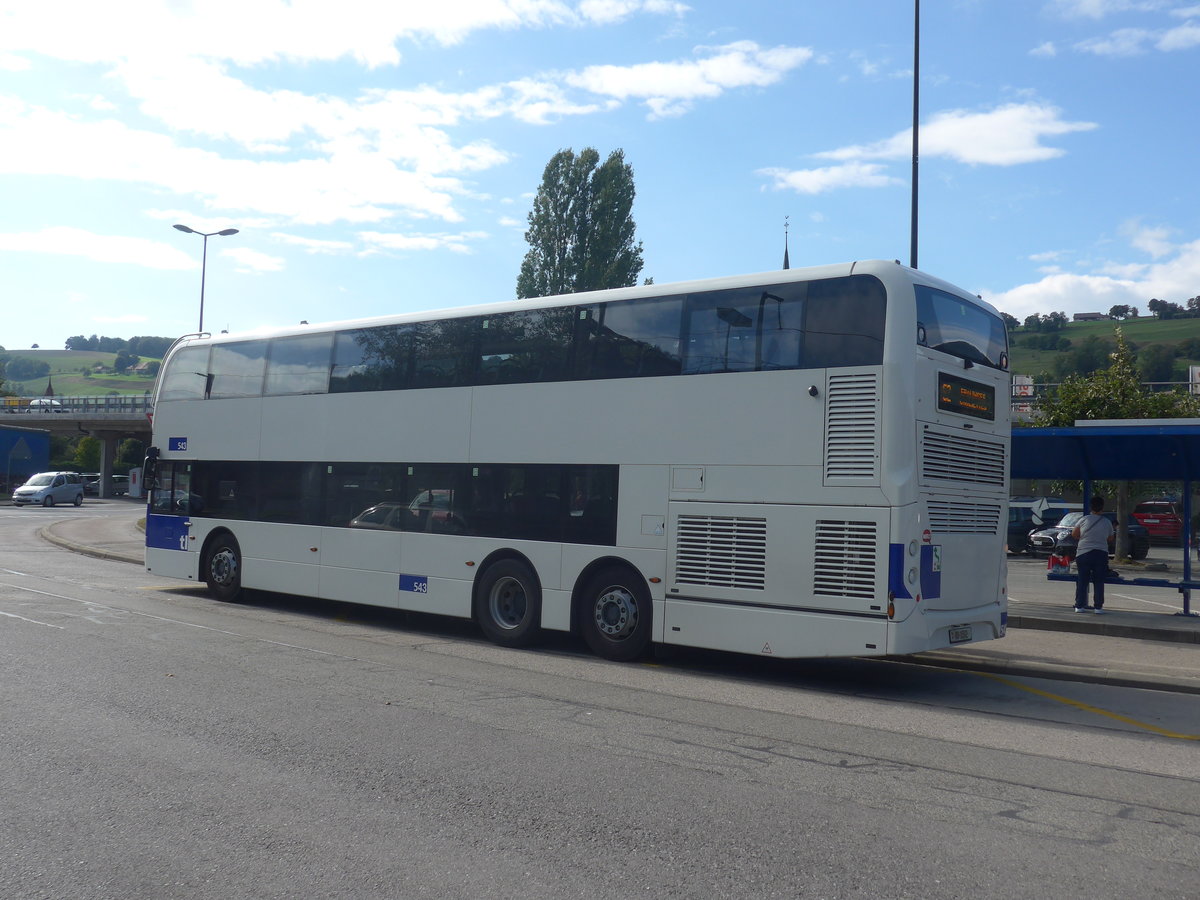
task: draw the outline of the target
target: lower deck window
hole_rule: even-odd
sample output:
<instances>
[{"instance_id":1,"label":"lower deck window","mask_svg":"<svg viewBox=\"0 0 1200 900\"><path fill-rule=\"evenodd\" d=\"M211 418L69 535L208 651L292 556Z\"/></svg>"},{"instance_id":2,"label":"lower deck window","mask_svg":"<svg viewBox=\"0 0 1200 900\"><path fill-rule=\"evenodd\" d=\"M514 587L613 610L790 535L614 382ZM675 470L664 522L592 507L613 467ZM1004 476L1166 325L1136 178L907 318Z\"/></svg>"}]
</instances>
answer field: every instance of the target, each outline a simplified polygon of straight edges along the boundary
<instances>
[{"instance_id":1,"label":"lower deck window","mask_svg":"<svg viewBox=\"0 0 1200 900\"><path fill-rule=\"evenodd\" d=\"M151 501L152 511L204 517L378 530L436 533L512 539L616 545L618 466L571 465L194 461L162 463Z\"/></svg>"}]
</instances>

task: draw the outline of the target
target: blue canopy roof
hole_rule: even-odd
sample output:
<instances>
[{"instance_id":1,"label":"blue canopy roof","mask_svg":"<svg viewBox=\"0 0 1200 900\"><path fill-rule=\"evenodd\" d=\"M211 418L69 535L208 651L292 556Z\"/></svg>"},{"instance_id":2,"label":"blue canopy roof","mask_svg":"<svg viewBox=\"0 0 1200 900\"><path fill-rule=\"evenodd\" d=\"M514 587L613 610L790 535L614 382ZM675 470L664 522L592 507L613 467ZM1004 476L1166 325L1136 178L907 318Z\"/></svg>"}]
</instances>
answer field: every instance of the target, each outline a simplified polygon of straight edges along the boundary
<instances>
[{"instance_id":1,"label":"blue canopy roof","mask_svg":"<svg viewBox=\"0 0 1200 900\"><path fill-rule=\"evenodd\" d=\"M1015 478L1100 479L1119 481L1167 481L1200 480L1200 420L1107 420L1061 428L1014 428L1012 432L1012 456L1010 474Z\"/></svg>"}]
</instances>

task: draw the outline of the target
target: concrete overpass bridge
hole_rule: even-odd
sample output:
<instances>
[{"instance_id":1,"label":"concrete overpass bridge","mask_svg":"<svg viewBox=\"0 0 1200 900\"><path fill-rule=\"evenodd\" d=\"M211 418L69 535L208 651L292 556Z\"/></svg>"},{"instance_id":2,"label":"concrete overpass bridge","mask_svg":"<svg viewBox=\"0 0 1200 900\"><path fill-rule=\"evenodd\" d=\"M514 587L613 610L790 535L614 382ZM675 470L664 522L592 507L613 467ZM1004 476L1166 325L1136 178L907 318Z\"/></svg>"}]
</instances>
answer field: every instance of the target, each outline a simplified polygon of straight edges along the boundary
<instances>
[{"instance_id":1,"label":"concrete overpass bridge","mask_svg":"<svg viewBox=\"0 0 1200 900\"><path fill-rule=\"evenodd\" d=\"M100 440L101 454L99 497L110 496L112 469L119 442L128 438L135 438L149 445L151 438L151 420L152 404L150 393L139 395L32 397L4 397L0 423L42 429L56 435L91 436Z\"/></svg>"}]
</instances>

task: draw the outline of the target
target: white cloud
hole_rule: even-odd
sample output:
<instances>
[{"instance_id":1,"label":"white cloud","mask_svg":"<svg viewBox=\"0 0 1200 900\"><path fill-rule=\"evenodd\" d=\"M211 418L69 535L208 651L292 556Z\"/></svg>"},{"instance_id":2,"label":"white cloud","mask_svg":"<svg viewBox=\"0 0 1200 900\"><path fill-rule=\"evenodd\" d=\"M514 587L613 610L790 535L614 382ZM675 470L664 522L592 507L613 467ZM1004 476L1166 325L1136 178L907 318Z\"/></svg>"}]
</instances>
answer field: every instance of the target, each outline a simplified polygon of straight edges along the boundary
<instances>
[{"instance_id":1,"label":"white cloud","mask_svg":"<svg viewBox=\"0 0 1200 900\"><path fill-rule=\"evenodd\" d=\"M904 183L901 179L886 175L882 165L871 163L851 162L842 165L804 170L789 170L774 168L759 170L758 174L767 175L774 179L774 189L779 190L789 189L804 194L818 194L837 189L851 187L880 187Z\"/></svg>"},{"instance_id":2,"label":"white cloud","mask_svg":"<svg viewBox=\"0 0 1200 900\"><path fill-rule=\"evenodd\" d=\"M1176 249L1169 239L1171 232L1167 227L1155 227L1143 226L1138 220L1133 220L1124 224L1121 229L1121 233L1129 239L1131 245L1157 259L1167 255Z\"/></svg>"},{"instance_id":3,"label":"white cloud","mask_svg":"<svg viewBox=\"0 0 1200 900\"><path fill-rule=\"evenodd\" d=\"M261 162L249 159L227 159L208 151L178 146L169 136L133 129L117 121L82 122L66 114L0 99L0 174L58 175L139 183L203 197L214 208L265 213L308 224L348 221L379 221L399 210L456 221L462 217L453 207L452 196L463 191L457 180L402 169L384 155L352 147L340 148L322 158ZM78 147L89 147L88 153L78 153Z\"/></svg>"},{"instance_id":4,"label":"white cloud","mask_svg":"<svg viewBox=\"0 0 1200 900\"><path fill-rule=\"evenodd\" d=\"M32 232L0 234L0 250L24 253L40 253L88 258L95 261L136 265L156 269L181 270L197 268L200 264L198 259L164 242L142 238L100 234L73 227L59 226Z\"/></svg>"},{"instance_id":5,"label":"white cloud","mask_svg":"<svg viewBox=\"0 0 1200 900\"><path fill-rule=\"evenodd\" d=\"M345 241L313 239L274 231L270 236L274 239L286 244L297 246L310 254L339 254L353 250L353 244Z\"/></svg>"},{"instance_id":6,"label":"white cloud","mask_svg":"<svg viewBox=\"0 0 1200 900\"><path fill-rule=\"evenodd\" d=\"M32 65L27 58L10 53L0 52L0 70L16 72L28 70Z\"/></svg>"},{"instance_id":7,"label":"white cloud","mask_svg":"<svg viewBox=\"0 0 1200 900\"><path fill-rule=\"evenodd\" d=\"M1146 45L1155 39L1155 32L1140 28L1127 28L1114 31L1106 37L1089 39L1077 44L1075 49L1100 56L1127 57L1143 53Z\"/></svg>"},{"instance_id":8,"label":"white cloud","mask_svg":"<svg viewBox=\"0 0 1200 900\"><path fill-rule=\"evenodd\" d=\"M1050 41L1046 41L1029 51L1030 56L1050 58L1057 56L1057 50L1055 44Z\"/></svg>"},{"instance_id":9,"label":"white cloud","mask_svg":"<svg viewBox=\"0 0 1200 900\"><path fill-rule=\"evenodd\" d=\"M963 163L1006 166L1047 160L1061 156L1066 151L1041 144L1042 138L1095 129L1096 123L1063 121L1060 109L1040 103L1010 104L985 112L953 110L935 114L920 129L920 149L922 157L946 157ZM822 158L841 160L898 159L911 156L911 129L907 129L875 144L851 146L815 155Z\"/></svg>"},{"instance_id":10,"label":"white cloud","mask_svg":"<svg viewBox=\"0 0 1200 900\"><path fill-rule=\"evenodd\" d=\"M1064 18L1070 19L1085 18L1097 20L1118 13L1130 11L1151 11L1162 8L1164 0L1053 0L1050 7Z\"/></svg>"},{"instance_id":11,"label":"white cloud","mask_svg":"<svg viewBox=\"0 0 1200 900\"><path fill-rule=\"evenodd\" d=\"M690 109L695 100L716 98L728 90L745 87L763 87L779 82L787 72L811 60L814 52L810 48L781 46L764 49L752 41L741 41L718 47L697 49L698 59L684 61L643 63L626 66L604 65L592 66L565 76L567 84L601 96L613 97L618 100L641 99L650 110L652 119L680 115Z\"/></svg>"},{"instance_id":12,"label":"white cloud","mask_svg":"<svg viewBox=\"0 0 1200 900\"><path fill-rule=\"evenodd\" d=\"M1105 263L1094 267L1093 272L1052 274L1039 281L999 292L983 292L983 298L1003 311L1022 319L1031 314L1060 310L1069 313L1091 311L1107 312L1113 305L1126 304L1146 310L1146 303L1154 297L1181 304L1196 295L1200 281L1200 240L1170 248L1161 260L1150 264Z\"/></svg>"},{"instance_id":13,"label":"white cloud","mask_svg":"<svg viewBox=\"0 0 1200 900\"><path fill-rule=\"evenodd\" d=\"M477 231L452 234L445 233L413 234L375 232L361 232L357 235L369 247L363 254L368 255L385 250L413 251L418 250L436 250L443 249L458 253L471 253L471 243L480 241L489 237L488 232Z\"/></svg>"},{"instance_id":14,"label":"white cloud","mask_svg":"<svg viewBox=\"0 0 1200 900\"><path fill-rule=\"evenodd\" d=\"M276 257L243 247L223 247L220 252L220 256L232 258L236 264L236 271L243 273L255 273L281 271L284 267L285 260L280 257Z\"/></svg>"}]
</instances>

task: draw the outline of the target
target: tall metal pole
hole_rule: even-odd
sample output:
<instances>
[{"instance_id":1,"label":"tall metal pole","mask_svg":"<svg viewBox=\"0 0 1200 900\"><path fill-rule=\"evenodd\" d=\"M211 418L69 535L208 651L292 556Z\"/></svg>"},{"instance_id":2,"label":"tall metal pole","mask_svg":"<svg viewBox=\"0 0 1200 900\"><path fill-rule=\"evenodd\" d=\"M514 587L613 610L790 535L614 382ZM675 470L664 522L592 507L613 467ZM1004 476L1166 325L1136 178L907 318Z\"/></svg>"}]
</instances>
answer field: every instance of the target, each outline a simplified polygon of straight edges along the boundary
<instances>
[{"instance_id":1,"label":"tall metal pole","mask_svg":"<svg viewBox=\"0 0 1200 900\"><path fill-rule=\"evenodd\" d=\"M204 303L206 267L207 237L210 235L204 234L203 239L202 266L202 279L200 299L200 310L198 332L203 333Z\"/></svg>"},{"instance_id":2,"label":"tall metal pole","mask_svg":"<svg viewBox=\"0 0 1200 900\"><path fill-rule=\"evenodd\" d=\"M207 237L212 236L228 236L238 234L238 229L228 228L217 232L203 233L182 224L176 224L172 226L177 230L186 233L199 234L203 239L202 266L202 273L200 303L200 311L198 331L203 333L204 304L207 251Z\"/></svg>"},{"instance_id":3,"label":"tall metal pole","mask_svg":"<svg viewBox=\"0 0 1200 900\"><path fill-rule=\"evenodd\" d=\"M920 25L919 0L914 0L914 39L913 92L912 151L911 199L910 248L910 266L915 269L918 267L918 171L919 149L919 39Z\"/></svg>"}]
</instances>

